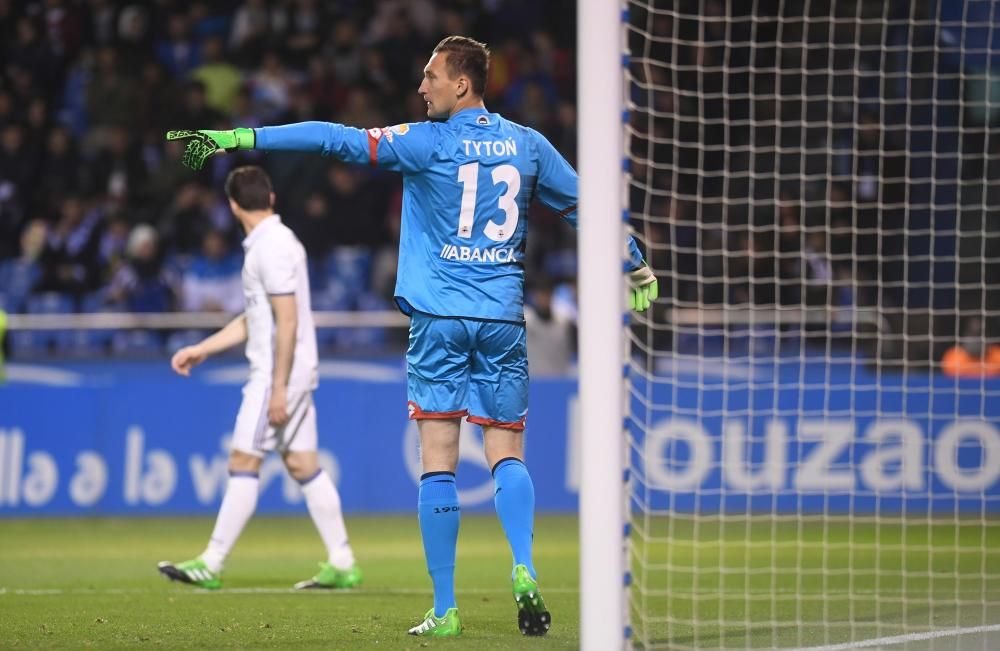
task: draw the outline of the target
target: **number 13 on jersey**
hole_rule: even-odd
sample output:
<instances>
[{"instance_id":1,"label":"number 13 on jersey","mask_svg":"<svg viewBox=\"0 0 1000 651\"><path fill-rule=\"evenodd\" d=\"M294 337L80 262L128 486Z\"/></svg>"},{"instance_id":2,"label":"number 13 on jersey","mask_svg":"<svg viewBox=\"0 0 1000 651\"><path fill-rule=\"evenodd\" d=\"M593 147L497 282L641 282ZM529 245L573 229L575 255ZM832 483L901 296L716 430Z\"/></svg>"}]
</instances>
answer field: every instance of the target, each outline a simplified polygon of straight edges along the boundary
<instances>
[{"instance_id":1,"label":"number 13 on jersey","mask_svg":"<svg viewBox=\"0 0 1000 651\"><path fill-rule=\"evenodd\" d=\"M504 223L498 224L491 218L483 231L487 237L496 242L504 242L514 235L519 219L519 211L516 199L521 183L521 177L516 167L505 163L495 168L492 173L493 184L506 183L506 191L498 198L498 207L505 215ZM458 172L458 180L463 186L463 190L457 235L462 238L472 238L472 233L478 188L479 162L472 162L460 166Z\"/></svg>"}]
</instances>

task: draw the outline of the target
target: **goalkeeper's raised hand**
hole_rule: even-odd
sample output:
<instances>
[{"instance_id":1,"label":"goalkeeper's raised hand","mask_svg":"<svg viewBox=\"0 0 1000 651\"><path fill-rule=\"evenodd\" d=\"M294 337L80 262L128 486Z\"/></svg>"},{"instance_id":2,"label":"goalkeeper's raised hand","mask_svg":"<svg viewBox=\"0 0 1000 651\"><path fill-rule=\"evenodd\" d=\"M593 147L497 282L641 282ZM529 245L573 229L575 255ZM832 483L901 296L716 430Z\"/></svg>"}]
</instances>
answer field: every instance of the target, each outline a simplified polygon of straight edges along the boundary
<instances>
[{"instance_id":1,"label":"goalkeeper's raised hand","mask_svg":"<svg viewBox=\"0 0 1000 651\"><path fill-rule=\"evenodd\" d=\"M166 140L188 140L183 156L182 163L193 170L200 170L209 157L221 151L233 151L239 149L254 149L255 135L253 129L247 128L239 128L232 130L217 131L213 130L203 130L191 131L187 130L167 131Z\"/></svg>"},{"instance_id":2,"label":"goalkeeper's raised hand","mask_svg":"<svg viewBox=\"0 0 1000 651\"><path fill-rule=\"evenodd\" d=\"M647 264L642 264L642 266L628 274L630 287L629 294L629 305L630 309L640 312L645 311L658 296L658 282Z\"/></svg>"}]
</instances>

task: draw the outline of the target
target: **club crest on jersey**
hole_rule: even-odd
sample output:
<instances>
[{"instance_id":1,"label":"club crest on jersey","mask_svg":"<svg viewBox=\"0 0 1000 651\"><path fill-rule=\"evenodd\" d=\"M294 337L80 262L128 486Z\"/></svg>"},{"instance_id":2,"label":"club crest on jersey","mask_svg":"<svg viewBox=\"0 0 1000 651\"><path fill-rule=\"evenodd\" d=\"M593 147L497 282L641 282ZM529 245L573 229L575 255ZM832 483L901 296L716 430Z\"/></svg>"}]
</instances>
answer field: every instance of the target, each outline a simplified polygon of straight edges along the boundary
<instances>
[{"instance_id":1,"label":"club crest on jersey","mask_svg":"<svg viewBox=\"0 0 1000 651\"><path fill-rule=\"evenodd\" d=\"M476 122L478 125L482 125L484 126L489 125L489 118L485 115L481 115L476 118Z\"/></svg>"},{"instance_id":2,"label":"club crest on jersey","mask_svg":"<svg viewBox=\"0 0 1000 651\"><path fill-rule=\"evenodd\" d=\"M403 123L390 127L389 130L397 135L402 136L409 132L410 127L408 123Z\"/></svg>"}]
</instances>

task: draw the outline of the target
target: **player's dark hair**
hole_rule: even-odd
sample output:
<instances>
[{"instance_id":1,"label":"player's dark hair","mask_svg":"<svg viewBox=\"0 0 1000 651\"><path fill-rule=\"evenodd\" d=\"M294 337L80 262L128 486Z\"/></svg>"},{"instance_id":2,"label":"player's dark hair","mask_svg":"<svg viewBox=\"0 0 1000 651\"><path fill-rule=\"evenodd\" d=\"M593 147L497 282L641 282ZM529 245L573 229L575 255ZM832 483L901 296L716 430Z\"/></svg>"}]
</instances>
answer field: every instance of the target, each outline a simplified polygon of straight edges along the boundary
<instances>
[{"instance_id":1,"label":"player's dark hair","mask_svg":"<svg viewBox=\"0 0 1000 651\"><path fill-rule=\"evenodd\" d=\"M464 74L468 77L471 83L471 91L480 97L484 95L487 81L490 55L490 51L485 44L464 36L449 36L440 41L433 51L435 53L447 53L446 65L450 76L454 78Z\"/></svg>"},{"instance_id":2,"label":"player's dark hair","mask_svg":"<svg viewBox=\"0 0 1000 651\"><path fill-rule=\"evenodd\" d=\"M236 167L227 176L224 187L226 196L233 201L244 210L267 210L272 208L271 197L273 191L271 181L268 175L261 167L253 165Z\"/></svg>"}]
</instances>

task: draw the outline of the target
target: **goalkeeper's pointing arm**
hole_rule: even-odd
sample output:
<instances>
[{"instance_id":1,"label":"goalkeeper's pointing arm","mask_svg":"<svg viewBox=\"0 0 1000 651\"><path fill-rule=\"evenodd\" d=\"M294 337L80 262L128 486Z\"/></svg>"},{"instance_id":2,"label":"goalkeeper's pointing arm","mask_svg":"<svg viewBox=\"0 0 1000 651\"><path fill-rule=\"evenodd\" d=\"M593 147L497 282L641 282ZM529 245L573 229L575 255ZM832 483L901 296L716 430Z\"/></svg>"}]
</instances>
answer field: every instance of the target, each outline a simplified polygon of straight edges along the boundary
<instances>
[{"instance_id":1,"label":"goalkeeper's pointing arm","mask_svg":"<svg viewBox=\"0 0 1000 651\"><path fill-rule=\"evenodd\" d=\"M415 135L407 138L405 146L398 137L394 143L389 135L390 128L365 130L330 122L309 121L279 126L226 130L168 131L166 140L183 140L188 142L182 160L185 165L195 170L200 170L208 158L216 153L252 149L274 151L289 151L312 152L334 157L346 162L378 164L389 169L399 169L415 159L419 159L425 150L431 150L433 143L425 136Z\"/></svg>"}]
</instances>

